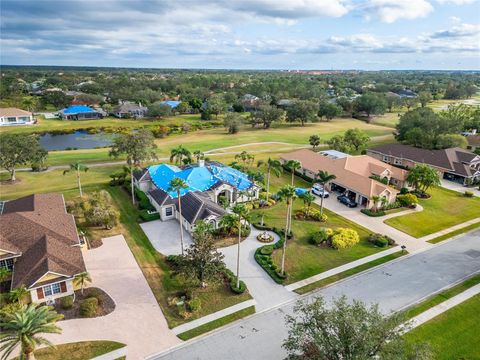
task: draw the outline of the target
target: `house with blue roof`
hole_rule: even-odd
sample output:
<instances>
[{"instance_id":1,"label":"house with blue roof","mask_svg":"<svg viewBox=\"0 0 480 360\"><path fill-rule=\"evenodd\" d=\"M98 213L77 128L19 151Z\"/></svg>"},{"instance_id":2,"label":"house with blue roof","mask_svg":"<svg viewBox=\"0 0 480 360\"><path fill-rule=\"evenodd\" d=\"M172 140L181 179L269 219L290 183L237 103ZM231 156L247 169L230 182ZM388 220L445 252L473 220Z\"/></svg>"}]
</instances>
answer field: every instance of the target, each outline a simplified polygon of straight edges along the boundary
<instances>
[{"instance_id":1,"label":"house with blue roof","mask_svg":"<svg viewBox=\"0 0 480 360\"><path fill-rule=\"evenodd\" d=\"M166 101L161 101L161 104L167 105L171 107L173 109L177 108L181 102L181 101L168 100Z\"/></svg>"},{"instance_id":2,"label":"house with blue roof","mask_svg":"<svg viewBox=\"0 0 480 360\"><path fill-rule=\"evenodd\" d=\"M134 173L134 185L146 194L152 204L158 212L162 221L174 219L181 221L185 229L190 232L194 229L196 221L204 220L217 228L221 219L227 212L226 208L240 202L245 202L259 197L260 187L253 182L245 173L226 165L216 162L205 162L201 160L196 164L191 164L181 167L165 163L151 166L140 171ZM170 183L175 178L180 178L184 180L188 187L180 191L180 200L178 194L170 189ZM182 211L182 220L178 211L179 201L181 201Z\"/></svg>"},{"instance_id":3,"label":"house with blue roof","mask_svg":"<svg viewBox=\"0 0 480 360\"><path fill-rule=\"evenodd\" d=\"M95 110L88 106L84 105L73 105L63 109L58 112L59 117L64 120L85 120L98 119L103 118L102 112Z\"/></svg>"}]
</instances>

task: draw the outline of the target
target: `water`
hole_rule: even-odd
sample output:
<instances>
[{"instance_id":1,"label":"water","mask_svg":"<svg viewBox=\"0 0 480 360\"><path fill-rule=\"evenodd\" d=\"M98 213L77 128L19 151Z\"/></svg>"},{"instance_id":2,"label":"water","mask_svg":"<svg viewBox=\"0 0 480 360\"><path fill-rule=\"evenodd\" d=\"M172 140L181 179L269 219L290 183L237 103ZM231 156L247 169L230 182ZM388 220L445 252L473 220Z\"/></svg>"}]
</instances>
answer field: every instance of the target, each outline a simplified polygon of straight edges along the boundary
<instances>
[{"instance_id":1,"label":"water","mask_svg":"<svg viewBox=\"0 0 480 360\"><path fill-rule=\"evenodd\" d=\"M53 135L48 133L41 136L40 139L40 143L43 148L49 151L54 150L61 150L77 148L78 149L90 149L100 147L105 147L111 145L116 135L103 133L91 134L85 131L76 131L75 133L69 134Z\"/></svg>"}]
</instances>

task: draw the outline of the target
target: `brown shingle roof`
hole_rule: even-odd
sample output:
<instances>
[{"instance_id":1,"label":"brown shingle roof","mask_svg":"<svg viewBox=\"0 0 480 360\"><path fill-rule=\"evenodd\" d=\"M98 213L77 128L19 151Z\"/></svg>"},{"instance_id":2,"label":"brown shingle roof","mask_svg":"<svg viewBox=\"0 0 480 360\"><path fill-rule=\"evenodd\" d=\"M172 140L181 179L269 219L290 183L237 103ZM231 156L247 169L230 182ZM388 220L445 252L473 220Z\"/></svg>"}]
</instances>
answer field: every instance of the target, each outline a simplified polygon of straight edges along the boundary
<instances>
[{"instance_id":1,"label":"brown shingle roof","mask_svg":"<svg viewBox=\"0 0 480 360\"><path fill-rule=\"evenodd\" d=\"M480 146L480 135L469 135L466 137L469 145L474 146Z\"/></svg>"},{"instance_id":2,"label":"brown shingle roof","mask_svg":"<svg viewBox=\"0 0 480 360\"><path fill-rule=\"evenodd\" d=\"M30 287L48 271L62 274L71 277L85 270L85 266L79 245L79 240L73 215L66 213L62 194L41 194L39 195L32 195L5 203L4 211L0 218L0 249L20 255L14 266L14 273L12 281L12 288L23 284Z\"/></svg>"}]
</instances>

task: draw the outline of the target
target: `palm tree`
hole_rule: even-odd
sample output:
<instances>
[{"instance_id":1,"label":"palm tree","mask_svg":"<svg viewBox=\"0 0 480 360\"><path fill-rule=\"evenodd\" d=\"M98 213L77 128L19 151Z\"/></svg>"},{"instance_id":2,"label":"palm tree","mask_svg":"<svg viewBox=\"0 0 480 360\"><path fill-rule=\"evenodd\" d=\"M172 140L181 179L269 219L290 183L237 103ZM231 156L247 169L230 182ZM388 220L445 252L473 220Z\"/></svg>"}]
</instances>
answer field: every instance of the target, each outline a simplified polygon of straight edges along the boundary
<instances>
[{"instance_id":1,"label":"palm tree","mask_svg":"<svg viewBox=\"0 0 480 360\"><path fill-rule=\"evenodd\" d=\"M0 335L0 352L3 353L1 359L5 360L10 357L13 351L19 346L21 350L19 358L29 360L35 360L34 351L40 345L45 345L51 347L55 345L39 334L44 334L61 333L61 329L56 325L56 321L62 319L63 315L57 314L51 307L45 306L39 306L35 304L31 304L28 306L23 306L20 310L5 318L0 323L0 327L2 331Z\"/></svg>"},{"instance_id":2,"label":"palm tree","mask_svg":"<svg viewBox=\"0 0 480 360\"><path fill-rule=\"evenodd\" d=\"M295 171L301 169L302 166L300 162L296 160L288 160L285 164L285 165L291 172L291 186L295 185L294 184L294 179Z\"/></svg>"},{"instance_id":3,"label":"palm tree","mask_svg":"<svg viewBox=\"0 0 480 360\"><path fill-rule=\"evenodd\" d=\"M184 148L181 144L177 147L172 149L171 152L170 158L170 162L174 162L176 164L187 163L191 162L191 153L188 149Z\"/></svg>"},{"instance_id":4,"label":"palm tree","mask_svg":"<svg viewBox=\"0 0 480 360\"><path fill-rule=\"evenodd\" d=\"M187 184L183 179L175 177L175 179L174 177L170 183L170 185L168 191L176 191L178 200L179 214L180 231L181 245L181 254L184 255L184 248L183 221L182 213L181 200L181 190L189 188Z\"/></svg>"},{"instance_id":5,"label":"palm tree","mask_svg":"<svg viewBox=\"0 0 480 360\"><path fill-rule=\"evenodd\" d=\"M266 165L267 171L267 176L266 197L266 201L267 203L269 199L270 181L270 176L272 171L277 177L279 177L282 171L282 166L280 162L280 161L274 159L268 158L268 160L267 161L259 160L256 167L260 167Z\"/></svg>"},{"instance_id":6,"label":"palm tree","mask_svg":"<svg viewBox=\"0 0 480 360\"><path fill-rule=\"evenodd\" d=\"M376 195L373 195L371 198L371 199L373 202L373 210L375 213L378 209L378 207L377 206L380 199L380 196Z\"/></svg>"},{"instance_id":7,"label":"palm tree","mask_svg":"<svg viewBox=\"0 0 480 360\"><path fill-rule=\"evenodd\" d=\"M132 204L135 205L135 201L134 182L134 174L135 168L132 163L130 166L124 166L123 169L124 173L130 176L131 188L131 190Z\"/></svg>"},{"instance_id":8,"label":"palm tree","mask_svg":"<svg viewBox=\"0 0 480 360\"><path fill-rule=\"evenodd\" d=\"M197 163L202 159L204 159L204 153L199 150L196 151L195 150L193 154L196 159Z\"/></svg>"},{"instance_id":9,"label":"palm tree","mask_svg":"<svg viewBox=\"0 0 480 360\"><path fill-rule=\"evenodd\" d=\"M9 295L10 301L15 302L19 302L17 303L22 304L25 298L29 293L29 292L25 286L22 285L10 291Z\"/></svg>"},{"instance_id":10,"label":"palm tree","mask_svg":"<svg viewBox=\"0 0 480 360\"><path fill-rule=\"evenodd\" d=\"M78 286L80 284L82 296L84 292L84 288L86 284L91 282L92 280L90 274L87 272L82 272L75 276L74 280L74 284Z\"/></svg>"},{"instance_id":11,"label":"palm tree","mask_svg":"<svg viewBox=\"0 0 480 360\"><path fill-rule=\"evenodd\" d=\"M312 202L316 199L314 198L316 197L309 192L305 192L301 197L304 203L305 207L305 213L306 217L308 217L310 213L310 209Z\"/></svg>"},{"instance_id":12,"label":"palm tree","mask_svg":"<svg viewBox=\"0 0 480 360\"><path fill-rule=\"evenodd\" d=\"M285 274L285 258L287 238L291 228L291 212L292 208L293 200L295 196L295 188L290 185L286 185L280 189L279 193L280 199L285 200L287 207L286 217L285 236L282 253L281 270L282 274Z\"/></svg>"},{"instance_id":13,"label":"palm tree","mask_svg":"<svg viewBox=\"0 0 480 360\"><path fill-rule=\"evenodd\" d=\"M248 215L248 208L243 204L238 204L234 206L232 210L234 214L238 215L238 240L237 261L237 266L236 287L239 288L240 286L239 270L240 264L240 253L241 233L242 219L246 219Z\"/></svg>"},{"instance_id":14,"label":"palm tree","mask_svg":"<svg viewBox=\"0 0 480 360\"><path fill-rule=\"evenodd\" d=\"M326 187L329 182L337 178L334 174L330 174L326 171L321 170L316 174L317 182L321 184L324 191L326 191ZM323 193L321 197L320 214L320 219L323 215L323 209L324 195Z\"/></svg>"},{"instance_id":15,"label":"palm tree","mask_svg":"<svg viewBox=\"0 0 480 360\"><path fill-rule=\"evenodd\" d=\"M71 171L75 171L77 177L77 181L80 194L80 197L83 197L82 189L81 185L80 174L81 171L87 172L89 168L79 162L74 162L76 163L71 164L69 169L64 170L63 175L70 172Z\"/></svg>"}]
</instances>

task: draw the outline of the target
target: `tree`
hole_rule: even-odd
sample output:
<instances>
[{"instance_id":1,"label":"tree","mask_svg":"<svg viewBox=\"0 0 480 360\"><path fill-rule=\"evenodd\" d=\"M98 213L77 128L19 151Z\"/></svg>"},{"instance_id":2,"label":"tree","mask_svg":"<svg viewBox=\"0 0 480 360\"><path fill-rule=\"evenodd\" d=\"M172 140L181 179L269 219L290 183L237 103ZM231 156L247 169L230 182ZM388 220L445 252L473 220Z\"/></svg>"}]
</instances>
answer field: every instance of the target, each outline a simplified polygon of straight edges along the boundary
<instances>
[{"instance_id":1,"label":"tree","mask_svg":"<svg viewBox=\"0 0 480 360\"><path fill-rule=\"evenodd\" d=\"M74 277L74 283L77 287L79 285L81 288L81 292L83 296L84 290L84 288L86 284L91 282L92 280L90 274L87 272L82 272Z\"/></svg>"},{"instance_id":2,"label":"tree","mask_svg":"<svg viewBox=\"0 0 480 360\"><path fill-rule=\"evenodd\" d=\"M192 98L188 103L189 103L190 107L198 112L198 111L202 106L202 101L200 99L196 98Z\"/></svg>"},{"instance_id":3,"label":"tree","mask_svg":"<svg viewBox=\"0 0 480 360\"><path fill-rule=\"evenodd\" d=\"M224 118L224 125L227 130L229 134L234 134L238 133L243 123L243 116L238 113L228 113Z\"/></svg>"},{"instance_id":4,"label":"tree","mask_svg":"<svg viewBox=\"0 0 480 360\"><path fill-rule=\"evenodd\" d=\"M287 209L286 214L285 239L283 243L282 251L281 270L282 275L286 274L285 273L285 259L287 239L291 232L291 217L293 201L295 197L296 192L294 187L290 185L284 185L280 190L278 194L280 199L285 201Z\"/></svg>"},{"instance_id":5,"label":"tree","mask_svg":"<svg viewBox=\"0 0 480 360\"><path fill-rule=\"evenodd\" d=\"M336 177L334 174L330 174L326 171L321 170L317 173L316 177L316 181L320 184L321 184L325 192L328 183L336 179ZM320 213L320 218L322 218L323 214L323 206L324 198L325 197L321 196Z\"/></svg>"},{"instance_id":6,"label":"tree","mask_svg":"<svg viewBox=\"0 0 480 360\"><path fill-rule=\"evenodd\" d=\"M248 212L248 208L244 205L246 204L237 204L232 209L233 213L237 215L238 217L238 240L237 261L237 265L236 284L236 288L240 288L239 268L240 270L240 248L241 238L242 230L241 232L242 223L242 219L247 220Z\"/></svg>"},{"instance_id":7,"label":"tree","mask_svg":"<svg viewBox=\"0 0 480 360\"><path fill-rule=\"evenodd\" d=\"M368 93L364 94L357 98L354 102L354 107L357 112L365 112L367 116L367 121L370 121L370 116L373 114L382 114L385 112L387 104L385 99L383 96L373 93Z\"/></svg>"},{"instance_id":8,"label":"tree","mask_svg":"<svg viewBox=\"0 0 480 360\"><path fill-rule=\"evenodd\" d=\"M292 105L287 108L287 121L292 122L300 121L302 126L304 126L306 122L312 122L317 119L318 105L313 102L304 100L297 100Z\"/></svg>"},{"instance_id":9,"label":"tree","mask_svg":"<svg viewBox=\"0 0 480 360\"><path fill-rule=\"evenodd\" d=\"M283 169L281 164L280 161L273 159L269 158L266 162L262 160L258 161L257 166L257 167L266 166L267 172L267 176L266 197L266 201L267 203L269 199L270 181L270 177L272 172L278 177L279 177Z\"/></svg>"},{"instance_id":10,"label":"tree","mask_svg":"<svg viewBox=\"0 0 480 360\"><path fill-rule=\"evenodd\" d=\"M438 172L434 169L428 165L424 164L416 164L410 171L407 176L407 182L417 191L422 193L426 193L429 188L433 186L440 186L440 180Z\"/></svg>"},{"instance_id":11,"label":"tree","mask_svg":"<svg viewBox=\"0 0 480 360\"><path fill-rule=\"evenodd\" d=\"M175 176L170 183L168 191L170 192L174 190L177 194L178 204L179 218L180 230L181 250L181 254L184 255L184 243L183 224L182 207L181 194L182 190L184 190L188 188L188 184L183 179L176 177Z\"/></svg>"},{"instance_id":12,"label":"tree","mask_svg":"<svg viewBox=\"0 0 480 360\"><path fill-rule=\"evenodd\" d=\"M141 130L121 135L115 138L108 156L116 158L125 153L126 157L126 162L130 169L130 174L134 173L133 168L139 167L142 162L156 158L155 150L157 147L153 133L147 130L143 129ZM132 202L135 206L134 178L132 174L131 179L131 190Z\"/></svg>"},{"instance_id":13,"label":"tree","mask_svg":"<svg viewBox=\"0 0 480 360\"><path fill-rule=\"evenodd\" d=\"M266 129L270 128L271 124L274 122L280 122L284 120L285 116L285 111L275 106L268 105L264 105L260 107L259 116L262 122L264 128Z\"/></svg>"},{"instance_id":14,"label":"tree","mask_svg":"<svg viewBox=\"0 0 480 360\"><path fill-rule=\"evenodd\" d=\"M242 168L244 169L249 167L253 164L255 157L253 154L249 154L247 151L243 151L240 153L235 155L235 160L241 160L243 164Z\"/></svg>"},{"instance_id":15,"label":"tree","mask_svg":"<svg viewBox=\"0 0 480 360\"><path fill-rule=\"evenodd\" d=\"M0 166L6 169L10 174L10 179L13 183L16 179L16 168L19 166L28 164L34 161L40 155L45 154L45 150L39 144L38 136L34 135L16 134L2 134L0 137Z\"/></svg>"},{"instance_id":16,"label":"tree","mask_svg":"<svg viewBox=\"0 0 480 360\"><path fill-rule=\"evenodd\" d=\"M197 162L197 163L201 160L205 158L205 156L203 152L199 150L197 150L193 152L193 156L194 156Z\"/></svg>"},{"instance_id":17,"label":"tree","mask_svg":"<svg viewBox=\"0 0 480 360\"><path fill-rule=\"evenodd\" d=\"M393 95L387 95L385 98L388 111L391 112L393 112L394 108L401 105L401 102L400 97Z\"/></svg>"},{"instance_id":18,"label":"tree","mask_svg":"<svg viewBox=\"0 0 480 360\"><path fill-rule=\"evenodd\" d=\"M286 322L288 330L288 337L284 341L283 346L288 354L287 359L294 360L306 359L313 360L371 359L388 358L402 359L406 360L409 356L401 335L409 326L400 327L406 318L400 313L384 316L380 311L377 304L369 306L355 299L351 304L344 295L334 300L332 306L328 306L321 297L316 297L312 302L300 301L294 306L294 316L286 315Z\"/></svg>"},{"instance_id":19,"label":"tree","mask_svg":"<svg viewBox=\"0 0 480 360\"><path fill-rule=\"evenodd\" d=\"M301 163L299 161L295 160L288 160L285 164L284 163L285 167L291 171L291 184L293 187L294 183L294 179L295 171L300 170L302 167Z\"/></svg>"},{"instance_id":20,"label":"tree","mask_svg":"<svg viewBox=\"0 0 480 360\"><path fill-rule=\"evenodd\" d=\"M3 352L2 356L2 360L6 360L18 346L21 350L20 359L35 360L34 353L35 349L40 345L45 345L51 347L55 346L40 334L57 334L61 333L61 329L56 325L57 321L63 318L63 315L59 315L48 306L39 306L36 304L31 304L27 306L24 306L18 311L0 322L0 328L2 328L0 335L0 351Z\"/></svg>"},{"instance_id":21,"label":"tree","mask_svg":"<svg viewBox=\"0 0 480 360\"><path fill-rule=\"evenodd\" d=\"M316 147L320 145L320 137L317 135L311 135L309 138L309 143L312 147L315 152Z\"/></svg>"},{"instance_id":22,"label":"tree","mask_svg":"<svg viewBox=\"0 0 480 360\"><path fill-rule=\"evenodd\" d=\"M347 146L352 147L357 151L361 148L365 147L368 143L370 141L370 137L363 131L357 128L353 128L355 129L349 129L345 132L344 136L344 140L347 145Z\"/></svg>"},{"instance_id":23,"label":"tree","mask_svg":"<svg viewBox=\"0 0 480 360\"><path fill-rule=\"evenodd\" d=\"M26 96L22 98L22 106L28 110L30 112L35 112L39 108L40 102L38 97L34 96Z\"/></svg>"},{"instance_id":24,"label":"tree","mask_svg":"<svg viewBox=\"0 0 480 360\"><path fill-rule=\"evenodd\" d=\"M340 135L336 135L327 141L327 143L332 149L343 152L349 152L350 150L349 143L348 145L345 141L344 136Z\"/></svg>"},{"instance_id":25,"label":"tree","mask_svg":"<svg viewBox=\"0 0 480 360\"><path fill-rule=\"evenodd\" d=\"M305 215L308 217L310 213L311 204L315 201L315 196L309 192L307 192L300 196L303 201L305 206Z\"/></svg>"},{"instance_id":26,"label":"tree","mask_svg":"<svg viewBox=\"0 0 480 360\"><path fill-rule=\"evenodd\" d=\"M87 200L81 204L83 209L86 221L91 225L96 226L102 226L106 229L110 229L118 223L119 214L118 213L113 206L110 194L104 190L100 190L102 191L93 192Z\"/></svg>"},{"instance_id":27,"label":"tree","mask_svg":"<svg viewBox=\"0 0 480 360\"><path fill-rule=\"evenodd\" d=\"M151 117L160 118L166 117L172 115L172 109L169 105L161 103L162 102L157 102L155 103L150 105L148 108L147 116Z\"/></svg>"},{"instance_id":28,"label":"tree","mask_svg":"<svg viewBox=\"0 0 480 360\"><path fill-rule=\"evenodd\" d=\"M345 114L347 114L350 118L352 115L352 113L354 109L354 105L352 101L348 98L344 96L337 98L336 102L343 110Z\"/></svg>"},{"instance_id":29,"label":"tree","mask_svg":"<svg viewBox=\"0 0 480 360\"><path fill-rule=\"evenodd\" d=\"M64 108L68 106L72 103L73 97L65 95L62 91L48 91L50 92L45 92L42 96L41 101L44 108L48 105L52 105L56 109L60 109Z\"/></svg>"},{"instance_id":30,"label":"tree","mask_svg":"<svg viewBox=\"0 0 480 360\"><path fill-rule=\"evenodd\" d=\"M442 134L437 137L436 146L436 148L441 149L451 148L455 147L466 148L468 144L466 137L459 134Z\"/></svg>"},{"instance_id":31,"label":"tree","mask_svg":"<svg viewBox=\"0 0 480 360\"><path fill-rule=\"evenodd\" d=\"M227 109L227 105L222 95L220 94L214 94L209 98L207 102L207 106L206 110L210 113L215 114L216 118L218 118L219 113L224 113Z\"/></svg>"},{"instance_id":32,"label":"tree","mask_svg":"<svg viewBox=\"0 0 480 360\"><path fill-rule=\"evenodd\" d=\"M418 104L419 103L419 99L416 97L406 97L402 99L402 102L405 107L407 107L407 111L410 111L411 108L415 108Z\"/></svg>"},{"instance_id":33,"label":"tree","mask_svg":"<svg viewBox=\"0 0 480 360\"><path fill-rule=\"evenodd\" d=\"M79 190L80 196L81 197L83 197L83 194L81 184L80 173L81 171L86 172L87 172L89 168L79 162L74 162L76 163L71 164L69 169L64 170L63 175L64 175L72 171L74 171L76 175L77 179L77 185Z\"/></svg>"},{"instance_id":34,"label":"tree","mask_svg":"<svg viewBox=\"0 0 480 360\"><path fill-rule=\"evenodd\" d=\"M318 116L321 118L325 116L328 122L329 121L336 117L340 115L342 111L341 107L335 104L328 102L321 102L319 106Z\"/></svg>"},{"instance_id":35,"label":"tree","mask_svg":"<svg viewBox=\"0 0 480 360\"><path fill-rule=\"evenodd\" d=\"M219 273L224 269L225 265L223 261L224 255L217 251L212 234L212 228L203 222L199 222L196 226L192 236L193 238L193 244L186 250L186 254L182 256L182 260L180 263L180 270L185 276L194 278L196 280L200 283L201 287L206 287L206 281L217 278Z\"/></svg>"},{"instance_id":36,"label":"tree","mask_svg":"<svg viewBox=\"0 0 480 360\"><path fill-rule=\"evenodd\" d=\"M20 303L18 304L23 304L24 300L28 296L29 292L25 286L22 285L12 290L9 293L9 297L10 301Z\"/></svg>"},{"instance_id":37,"label":"tree","mask_svg":"<svg viewBox=\"0 0 480 360\"><path fill-rule=\"evenodd\" d=\"M187 164L191 163L191 152L186 148L181 145L180 145L175 148L172 149L170 153L170 162L173 162L178 165L179 164Z\"/></svg>"},{"instance_id":38,"label":"tree","mask_svg":"<svg viewBox=\"0 0 480 360\"><path fill-rule=\"evenodd\" d=\"M418 99L421 105L421 107L426 107L427 104L431 101L432 101L432 96L430 92L425 91L418 93Z\"/></svg>"}]
</instances>

